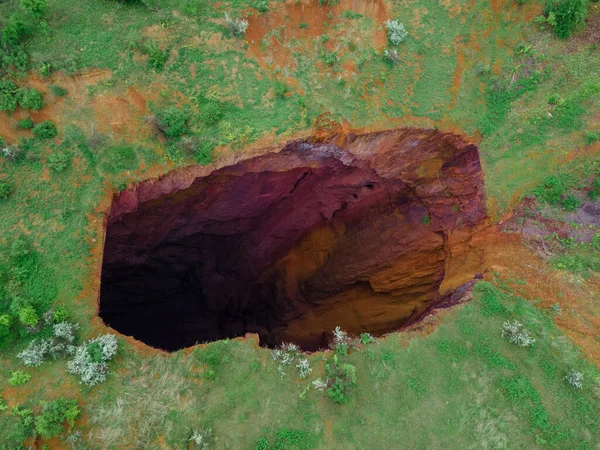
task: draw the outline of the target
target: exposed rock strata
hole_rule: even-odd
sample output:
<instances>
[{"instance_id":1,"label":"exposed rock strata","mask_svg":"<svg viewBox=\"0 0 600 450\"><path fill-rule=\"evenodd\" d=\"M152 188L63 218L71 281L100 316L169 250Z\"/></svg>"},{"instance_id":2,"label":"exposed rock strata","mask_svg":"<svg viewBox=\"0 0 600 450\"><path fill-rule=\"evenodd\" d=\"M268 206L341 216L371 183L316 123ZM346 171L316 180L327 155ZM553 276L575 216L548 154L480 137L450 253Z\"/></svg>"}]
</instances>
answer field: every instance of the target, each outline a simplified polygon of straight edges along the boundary
<instances>
[{"instance_id":1,"label":"exposed rock strata","mask_svg":"<svg viewBox=\"0 0 600 450\"><path fill-rule=\"evenodd\" d=\"M173 176L131 187L116 198L109 214L102 277L100 315L108 324L153 346L173 350L199 342L258 332L263 344L273 345L283 340L297 342L306 349L315 349L324 343L324 332L338 325L351 332L385 333L416 320L441 297L440 287L444 279L449 258L463 250L474 229L485 220L484 190L477 148L464 142L459 136L432 131L407 129L335 138L325 143L294 142L284 147L282 151L248 159L185 182Z\"/></svg>"}]
</instances>

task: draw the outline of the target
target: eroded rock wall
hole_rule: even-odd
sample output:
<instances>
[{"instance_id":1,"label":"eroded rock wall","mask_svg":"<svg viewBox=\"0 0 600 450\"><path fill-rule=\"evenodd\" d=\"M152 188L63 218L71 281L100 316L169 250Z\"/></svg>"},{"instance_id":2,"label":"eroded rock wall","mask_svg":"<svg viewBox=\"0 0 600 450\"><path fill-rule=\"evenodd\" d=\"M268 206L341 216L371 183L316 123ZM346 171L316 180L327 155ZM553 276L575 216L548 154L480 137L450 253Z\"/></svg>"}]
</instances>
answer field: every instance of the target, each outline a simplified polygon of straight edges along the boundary
<instances>
[{"instance_id":1,"label":"eroded rock wall","mask_svg":"<svg viewBox=\"0 0 600 450\"><path fill-rule=\"evenodd\" d=\"M419 318L439 297L448 257L468 240L474 229L485 220L484 189L477 148L456 135L410 129L360 135L337 136L324 143L294 142L279 151L239 162L185 182L174 175L132 187L117 197L109 214L102 277L100 315L108 324L149 344L170 350L209 340L237 336L249 332L259 333L264 344L275 345L283 340L296 342L310 350L324 344L326 331L338 325L352 332L386 333Z\"/></svg>"}]
</instances>

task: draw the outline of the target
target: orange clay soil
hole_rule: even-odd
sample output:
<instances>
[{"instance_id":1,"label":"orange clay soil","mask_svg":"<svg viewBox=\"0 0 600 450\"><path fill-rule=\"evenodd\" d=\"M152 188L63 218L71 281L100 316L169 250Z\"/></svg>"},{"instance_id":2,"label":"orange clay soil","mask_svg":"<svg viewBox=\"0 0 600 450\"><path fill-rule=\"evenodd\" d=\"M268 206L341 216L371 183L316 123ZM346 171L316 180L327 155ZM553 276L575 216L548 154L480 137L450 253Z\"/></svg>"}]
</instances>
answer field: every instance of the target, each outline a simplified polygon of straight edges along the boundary
<instances>
[{"instance_id":1,"label":"orange clay soil","mask_svg":"<svg viewBox=\"0 0 600 450\"><path fill-rule=\"evenodd\" d=\"M294 68L294 62L290 48L284 43L294 41L299 45L305 45L307 51L315 51L314 42L325 30L325 24L335 22L343 11L351 11L373 19L373 29L371 35L371 46L378 49L386 45L387 39L384 28L376 24L383 24L388 18L386 5L382 0L375 0L368 2L360 0L342 0L336 5L332 7L322 7L317 5L315 0L303 0L277 4L274 10L260 15L253 10L248 19L249 24L246 35L249 48L248 56L256 59L262 67L272 69L278 66ZM330 36L334 39L329 39L324 45L327 51L336 51L335 36ZM354 71L353 67L347 66L345 72L349 73ZM327 33L333 32L331 27Z\"/></svg>"},{"instance_id":2,"label":"orange clay soil","mask_svg":"<svg viewBox=\"0 0 600 450\"><path fill-rule=\"evenodd\" d=\"M0 112L0 135L6 137L9 142L14 142L21 138L31 137L31 131L19 129L15 124L20 120L30 117L36 123L48 120L54 122L61 130L67 125L76 125L87 133L99 133L111 136L111 141L125 140L131 142L138 142L154 136L154 131L147 118L150 113L148 109L148 102L156 99L163 86L157 83L143 88L129 87L117 95L105 91L101 84L108 82L113 74L107 70L94 70L71 76L58 73L48 78L43 78L33 72L19 85L33 87L43 94L46 106L38 111L18 109L12 113ZM69 92L63 97L54 96L49 88L53 85L63 87ZM97 89L94 95L90 95L90 89Z\"/></svg>"}]
</instances>

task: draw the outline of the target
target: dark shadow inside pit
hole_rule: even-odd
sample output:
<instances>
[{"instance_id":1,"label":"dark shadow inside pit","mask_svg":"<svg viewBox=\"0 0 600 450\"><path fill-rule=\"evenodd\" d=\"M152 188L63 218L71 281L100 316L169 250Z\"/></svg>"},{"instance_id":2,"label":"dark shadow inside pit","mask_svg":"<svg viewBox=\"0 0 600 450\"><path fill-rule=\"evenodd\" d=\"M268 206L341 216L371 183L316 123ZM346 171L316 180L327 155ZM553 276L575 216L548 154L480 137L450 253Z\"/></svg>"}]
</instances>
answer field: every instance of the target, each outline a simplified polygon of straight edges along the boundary
<instances>
[{"instance_id":1,"label":"dark shadow inside pit","mask_svg":"<svg viewBox=\"0 0 600 450\"><path fill-rule=\"evenodd\" d=\"M250 159L196 178L183 189L169 178L134 187L118 195L108 216L102 273L99 315L108 325L151 346L171 351L203 342L259 333L262 345L273 346L285 341L294 341L309 351L325 346L327 335L338 324L352 332L386 333L416 319L436 300L444 272L448 228L473 226L482 216L478 158L468 189L461 189L461 201L436 200L436 205L412 183L380 172L370 159L350 158L350 154L331 144L311 144L293 143L280 152ZM467 172L477 149L460 144L448 142L436 157L448 160L437 165L438 173L422 177L426 184L445 183L443 199L454 199L458 185L447 180ZM470 197L476 207L453 210L455 204L467 204Z\"/></svg>"}]
</instances>

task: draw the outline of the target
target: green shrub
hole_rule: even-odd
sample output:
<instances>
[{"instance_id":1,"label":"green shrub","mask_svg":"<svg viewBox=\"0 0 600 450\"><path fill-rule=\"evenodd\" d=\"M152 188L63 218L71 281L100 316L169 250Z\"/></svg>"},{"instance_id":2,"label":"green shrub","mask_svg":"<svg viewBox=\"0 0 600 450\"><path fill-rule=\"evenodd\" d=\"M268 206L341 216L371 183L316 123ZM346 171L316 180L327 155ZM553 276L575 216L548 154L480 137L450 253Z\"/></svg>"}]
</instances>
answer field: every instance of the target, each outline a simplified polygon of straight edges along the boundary
<instances>
[{"instance_id":1,"label":"green shrub","mask_svg":"<svg viewBox=\"0 0 600 450\"><path fill-rule=\"evenodd\" d=\"M196 164L206 165L211 163L213 159L213 153L215 146L214 141L208 139L204 139L197 148L195 158Z\"/></svg>"},{"instance_id":2,"label":"green shrub","mask_svg":"<svg viewBox=\"0 0 600 450\"><path fill-rule=\"evenodd\" d=\"M200 106L199 118L205 125L210 126L216 125L223 117L223 113L220 102L207 101Z\"/></svg>"},{"instance_id":3,"label":"green shrub","mask_svg":"<svg viewBox=\"0 0 600 450\"><path fill-rule=\"evenodd\" d=\"M19 319L22 324L28 326L33 327L37 325L40 319L35 309L32 306L28 305L21 308L18 313Z\"/></svg>"},{"instance_id":4,"label":"green shrub","mask_svg":"<svg viewBox=\"0 0 600 450\"><path fill-rule=\"evenodd\" d=\"M546 6L545 13L546 17L554 16L556 23L554 27L554 32L559 38L566 39L579 27L585 23L585 19L587 15L588 5L588 0L548 0Z\"/></svg>"},{"instance_id":5,"label":"green shrub","mask_svg":"<svg viewBox=\"0 0 600 450\"><path fill-rule=\"evenodd\" d=\"M163 51L155 43L151 43L146 47L145 51L148 55L148 66L157 72L161 72L166 64L168 60L169 56L169 50Z\"/></svg>"},{"instance_id":6,"label":"green shrub","mask_svg":"<svg viewBox=\"0 0 600 450\"><path fill-rule=\"evenodd\" d=\"M332 51L330 52L325 52L323 56L323 59L326 65L332 66L336 64L338 60L338 56L336 51Z\"/></svg>"},{"instance_id":7,"label":"green shrub","mask_svg":"<svg viewBox=\"0 0 600 450\"><path fill-rule=\"evenodd\" d=\"M281 80L277 80L274 85L274 90L276 97L281 98L285 98L285 95L288 91L287 85L282 81Z\"/></svg>"},{"instance_id":8,"label":"green shrub","mask_svg":"<svg viewBox=\"0 0 600 450\"><path fill-rule=\"evenodd\" d=\"M328 361L326 364L327 382L329 386L327 393L329 397L334 402L339 404L346 403L350 400L352 391L356 384L356 369L354 365L348 364L339 364L337 355L335 355L332 361Z\"/></svg>"},{"instance_id":9,"label":"green shrub","mask_svg":"<svg viewBox=\"0 0 600 450\"><path fill-rule=\"evenodd\" d=\"M85 384L91 387L104 382L108 374L108 362L113 358L117 351L118 347L118 342L116 336L110 334L106 334L98 337L78 346L73 353L73 358L67 364L67 368L69 372L80 376L81 383Z\"/></svg>"},{"instance_id":10,"label":"green shrub","mask_svg":"<svg viewBox=\"0 0 600 450\"><path fill-rule=\"evenodd\" d=\"M591 145L600 140L600 132L596 132L586 131L585 134L585 139L586 145L590 146Z\"/></svg>"},{"instance_id":11,"label":"green shrub","mask_svg":"<svg viewBox=\"0 0 600 450\"><path fill-rule=\"evenodd\" d=\"M45 14L47 7L47 0L20 0L20 4L22 8L33 13L38 16L42 16Z\"/></svg>"},{"instance_id":12,"label":"green shrub","mask_svg":"<svg viewBox=\"0 0 600 450\"><path fill-rule=\"evenodd\" d=\"M18 102L17 97L17 92L18 90L16 86L12 81L6 80L0 80L0 111L6 111L11 112L15 110Z\"/></svg>"},{"instance_id":13,"label":"green shrub","mask_svg":"<svg viewBox=\"0 0 600 450\"><path fill-rule=\"evenodd\" d=\"M370 343L375 342L375 338L369 333L361 333L359 338L361 342L361 343L365 345Z\"/></svg>"},{"instance_id":14,"label":"green shrub","mask_svg":"<svg viewBox=\"0 0 600 450\"><path fill-rule=\"evenodd\" d=\"M51 76L53 68L52 64L48 62L43 62L39 68L39 72L41 76L47 78Z\"/></svg>"},{"instance_id":15,"label":"green shrub","mask_svg":"<svg viewBox=\"0 0 600 450\"><path fill-rule=\"evenodd\" d=\"M269 12L270 10L269 6L268 1L264 0L259 0L261 1L258 1L254 7L254 8L258 10L261 14Z\"/></svg>"},{"instance_id":16,"label":"green shrub","mask_svg":"<svg viewBox=\"0 0 600 450\"><path fill-rule=\"evenodd\" d=\"M1 315L0 316L0 326L4 326L4 327L8 328L10 327L12 323L12 319L10 315L8 314L3 314Z\"/></svg>"},{"instance_id":17,"label":"green shrub","mask_svg":"<svg viewBox=\"0 0 600 450\"><path fill-rule=\"evenodd\" d=\"M16 262L18 262L32 253L29 245L26 240L21 237L19 237L12 242L10 252L10 257Z\"/></svg>"},{"instance_id":18,"label":"green shrub","mask_svg":"<svg viewBox=\"0 0 600 450\"><path fill-rule=\"evenodd\" d=\"M8 382L10 386L21 386L28 382L30 380L31 376L31 375L25 372L18 370L16 371L11 372L11 376Z\"/></svg>"},{"instance_id":19,"label":"green shrub","mask_svg":"<svg viewBox=\"0 0 600 450\"><path fill-rule=\"evenodd\" d=\"M188 131L187 126L187 122L189 119L189 113L185 110L174 107L170 107L156 113L157 124L159 128L167 137L174 138L178 138L185 134Z\"/></svg>"},{"instance_id":20,"label":"green shrub","mask_svg":"<svg viewBox=\"0 0 600 450\"><path fill-rule=\"evenodd\" d=\"M51 92L56 96L58 97L62 97L66 95L67 95L68 91L64 88L60 86L56 85L54 85L50 87Z\"/></svg>"},{"instance_id":21,"label":"green shrub","mask_svg":"<svg viewBox=\"0 0 600 450\"><path fill-rule=\"evenodd\" d=\"M600 232L598 233L596 233L592 239L591 244L593 248L597 251L600 251Z\"/></svg>"},{"instance_id":22,"label":"green shrub","mask_svg":"<svg viewBox=\"0 0 600 450\"><path fill-rule=\"evenodd\" d=\"M597 253L579 253L563 255L556 257L551 260L552 264L557 268L567 270L571 272L586 275L591 271L600 272L600 258Z\"/></svg>"},{"instance_id":23,"label":"green shrub","mask_svg":"<svg viewBox=\"0 0 600 450\"><path fill-rule=\"evenodd\" d=\"M92 363L101 363L103 360L103 352L101 344L97 340L89 343L87 347L87 351L89 359Z\"/></svg>"},{"instance_id":24,"label":"green shrub","mask_svg":"<svg viewBox=\"0 0 600 450\"><path fill-rule=\"evenodd\" d=\"M563 208L568 211L571 212L575 211L580 206L580 202L579 201L575 196L571 195L570 195L562 199L561 199L560 203Z\"/></svg>"},{"instance_id":25,"label":"green shrub","mask_svg":"<svg viewBox=\"0 0 600 450\"><path fill-rule=\"evenodd\" d=\"M17 94L19 106L25 109L40 110L46 105L40 92L32 88L19 88Z\"/></svg>"},{"instance_id":26,"label":"green shrub","mask_svg":"<svg viewBox=\"0 0 600 450\"><path fill-rule=\"evenodd\" d=\"M34 127L32 130L33 135L37 138L44 139L49 139L55 137L57 134L57 130L54 124L50 121L44 121Z\"/></svg>"},{"instance_id":27,"label":"green shrub","mask_svg":"<svg viewBox=\"0 0 600 450\"><path fill-rule=\"evenodd\" d=\"M558 94L554 94L550 96L547 101L549 105L559 105L564 103L564 99L562 99Z\"/></svg>"},{"instance_id":28,"label":"green shrub","mask_svg":"<svg viewBox=\"0 0 600 450\"><path fill-rule=\"evenodd\" d=\"M51 439L60 435L64 430L64 424L66 421L69 427L73 427L75 421L80 414L79 408L75 399L60 398L50 402L43 402L42 414L35 418L35 428L40 437L44 439Z\"/></svg>"},{"instance_id":29,"label":"green shrub","mask_svg":"<svg viewBox=\"0 0 600 450\"><path fill-rule=\"evenodd\" d=\"M63 307L59 306L54 309L54 310L52 314L52 319L54 323L61 323L66 321L69 317L67 310Z\"/></svg>"},{"instance_id":30,"label":"green shrub","mask_svg":"<svg viewBox=\"0 0 600 450\"><path fill-rule=\"evenodd\" d=\"M61 149L54 149L50 154L47 159L47 163L50 169L57 172L61 172L65 170L70 164L71 160L71 154Z\"/></svg>"},{"instance_id":31,"label":"green shrub","mask_svg":"<svg viewBox=\"0 0 600 450\"><path fill-rule=\"evenodd\" d=\"M34 420L33 411L30 409L21 408L20 406L15 406L10 413L13 417L17 419L17 422L13 424L5 435L11 440L16 443L20 443L28 438L35 436ZM21 449L25 447L6 447L12 449ZM7 430L3 430L4 433Z\"/></svg>"},{"instance_id":32,"label":"green shrub","mask_svg":"<svg viewBox=\"0 0 600 450\"><path fill-rule=\"evenodd\" d=\"M534 189L534 194L541 200L552 205L557 205L565 194L568 186L567 180L565 176L556 176L552 175L545 179L542 185Z\"/></svg>"},{"instance_id":33,"label":"green shrub","mask_svg":"<svg viewBox=\"0 0 600 450\"><path fill-rule=\"evenodd\" d=\"M31 118L27 118L22 120L17 123L17 126L22 129L32 129L34 126L35 125Z\"/></svg>"},{"instance_id":34,"label":"green shrub","mask_svg":"<svg viewBox=\"0 0 600 450\"><path fill-rule=\"evenodd\" d=\"M125 144L104 149L100 155L100 166L102 170L107 173L116 174L126 171L135 169L137 167L138 163L136 148L130 145Z\"/></svg>"},{"instance_id":35,"label":"green shrub","mask_svg":"<svg viewBox=\"0 0 600 450\"><path fill-rule=\"evenodd\" d=\"M492 70L490 66L485 64L481 61L478 61L475 66L474 69L475 73L480 76L487 76L491 74Z\"/></svg>"},{"instance_id":36,"label":"green shrub","mask_svg":"<svg viewBox=\"0 0 600 450\"><path fill-rule=\"evenodd\" d=\"M13 190L13 189L12 185L7 182L3 181L0 181L0 199L6 199L12 194Z\"/></svg>"},{"instance_id":37,"label":"green shrub","mask_svg":"<svg viewBox=\"0 0 600 450\"><path fill-rule=\"evenodd\" d=\"M11 329L12 319L9 314L0 315L0 345L10 342L11 336Z\"/></svg>"},{"instance_id":38,"label":"green shrub","mask_svg":"<svg viewBox=\"0 0 600 450\"><path fill-rule=\"evenodd\" d=\"M354 11L350 10L344 10L339 16L340 18L345 19L359 19L363 17L363 15Z\"/></svg>"}]
</instances>

